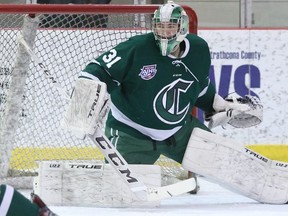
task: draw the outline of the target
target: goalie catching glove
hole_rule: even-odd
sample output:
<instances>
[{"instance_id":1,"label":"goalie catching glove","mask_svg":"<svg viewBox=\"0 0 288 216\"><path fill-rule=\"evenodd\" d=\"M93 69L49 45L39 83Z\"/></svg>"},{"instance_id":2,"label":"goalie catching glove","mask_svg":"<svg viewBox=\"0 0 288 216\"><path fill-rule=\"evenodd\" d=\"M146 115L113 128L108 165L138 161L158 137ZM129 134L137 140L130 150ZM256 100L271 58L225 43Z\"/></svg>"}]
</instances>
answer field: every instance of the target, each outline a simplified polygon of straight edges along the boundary
<instances>
[{"instance_id":1,"label":"goalie catching glove","mask_svg":"<svg viewBox=\"0 0 288 216\"><path fill-rule=\"evenodd\" d=\"M84 138L88 134L93 134L98 126L104 125L104 120L108 111L108 104L109 96L108 96L106 84L102 82L94 80L82 78L78 78L75 84L74 90L73 90L69 106L67 110L61 123L62 127L71 131L79 138Z\"/></svg>"},{"instance_id":2,"label":"goalie catching glove","mask_svg":"<svg viewBox=\"0 0 288 216\"><path fill-rule=\"evenodd\" d=\"M258 97L247 95L242 98L228 98L224 100L223 98L216 94L214 100L213 107L216 112L214 115L205 114L205 120L209 120L208 127L211 129L220 125L230 124L232 126L238 128L245 128L257 125L261 123L263 118L263 107Z\"/></svg>"}]
</instances>

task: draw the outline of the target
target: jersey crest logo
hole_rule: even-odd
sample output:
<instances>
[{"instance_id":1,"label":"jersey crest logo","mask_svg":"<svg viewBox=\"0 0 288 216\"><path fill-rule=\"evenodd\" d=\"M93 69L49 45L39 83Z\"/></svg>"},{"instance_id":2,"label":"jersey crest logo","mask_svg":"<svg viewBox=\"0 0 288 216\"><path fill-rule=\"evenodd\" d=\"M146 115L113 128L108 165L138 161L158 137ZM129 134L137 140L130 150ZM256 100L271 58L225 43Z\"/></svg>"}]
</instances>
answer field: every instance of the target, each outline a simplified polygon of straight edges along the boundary
<instances>
[{"instance_id":1,"label":"jersey crest logo","mask_svg":"<svg viewBox=\"0 0 288 216\"><path fill-rule=\"evenodd\" d=\"M139 75L143 80L149 80L153 78L157 72L156 66L158 65L154 64L152 65L147 65L143 66Z\"/></svg>"},{"instance_id":2,"label":"jersey crest logo","mask_svg":"<svg viewBox=\"0 0 288 216\"><path fill-rule=\"evenodd\" d=\"M185 94L194 81L187 81L182 79L178 79L163 88L162 88L156 96L153 102L153 105L154 111L156 115L161 121L172 125L172 124L176 124L182 121L190 110L190 103L185 104L181 106L180 107L181 94Z\"/></svg>"}]
</instances>

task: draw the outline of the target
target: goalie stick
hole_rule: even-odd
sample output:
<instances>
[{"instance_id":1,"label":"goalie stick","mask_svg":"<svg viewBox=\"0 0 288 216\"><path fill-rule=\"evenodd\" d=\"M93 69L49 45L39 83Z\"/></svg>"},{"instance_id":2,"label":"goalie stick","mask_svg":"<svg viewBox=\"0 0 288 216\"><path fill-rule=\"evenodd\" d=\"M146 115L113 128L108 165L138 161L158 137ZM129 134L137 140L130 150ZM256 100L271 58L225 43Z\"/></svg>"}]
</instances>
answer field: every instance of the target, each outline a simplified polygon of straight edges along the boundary
<instances>
[{"instance_id":1,"label":"goalie stick","mask_svg":"<svg viewBox=\"0 0 288 216\"><path fill-rule=\"evenodd\" d=\"M34 52L27 43L22 35L23 34L19 34L18 36L18 40L24 47L27 52L33 60L41 69L44 73L48 79L58 91L59 93L64 99L69 100L70 98L70 97L66 91L60 85L55 79L47 68L40 60L35 54Z\"/></svg>"},{"instance_id":2,"label":"goalie stick","mask_svg":"<svg viewBox=\"0 0 288 216\"><path fill-rule=\"evenodd\" d=\"M186 193L196 188L196 183L194 178L190 178L174 184L169 185L162 187L149 188L141 181L138 178L135 174L130 168L126 161L114 146L109 140L102 132L99 127L93 135L88 135L90 139L94 142L109 162L129 187L134 194L140 199L143 200L152 201L159 200Z\"/></svg>"},{"instance_id":3,"label":"goalie stick","mask_svg":"<svg viewBox=\"0 0 288 216\"><path fill-rule=\"evenodd\" d=\"M183 194L193 190L196 188L197 184L194 178L190 178L173 184L161 187L147 187L135 174L130 168L126 161L114 146L109 140L103 133L101 128L97 127L96 132L92 135L87 135L92 141L99 149L111 165L116 171L121 178L135 195L139 199L145 201L153 201L160 200L171 197ZM53 76L47 68L34 53L21 34L18 37L18 42L23 45L33 61L37 63L48 79L64 98L69 100L70 97Z\"/></svg>"}]
</instances>

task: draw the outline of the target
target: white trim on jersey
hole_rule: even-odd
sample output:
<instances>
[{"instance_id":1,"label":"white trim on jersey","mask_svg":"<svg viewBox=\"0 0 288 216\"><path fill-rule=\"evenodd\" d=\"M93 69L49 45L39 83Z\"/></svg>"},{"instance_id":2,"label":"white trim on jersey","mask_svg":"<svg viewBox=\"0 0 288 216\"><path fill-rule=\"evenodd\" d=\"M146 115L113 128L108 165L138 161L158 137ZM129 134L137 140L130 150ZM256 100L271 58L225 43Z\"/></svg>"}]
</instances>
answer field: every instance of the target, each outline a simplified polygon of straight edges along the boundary
<instances>
[{"instance_id":1,"label":"white trim on jersey","mask_svg":"<svg viewBox=\"0 0 288 216\"><path fill-rule=\"evenodd\" d=\"M110 140L111 142L115 147L117 150L117 146L119 137L119 133L117 132L120 132L116 129L111 128L110 131L110 135L114 137Z\"/></svg>"},{"instance_id":2,"label":"white trim on jersey","mask_svg":"<svg viewBox=\"0 0 288 216\"><path fill-rule=\"evenodd\" d=\"M185 44L185 49L183 53L180 57L176 57L171 54L170 54L167 56L173 59L177 59L186 57L190 49L190 44L187 38L183 38L185 39L183 40Z\"/></svg>"},{"instance_id":3,"label":"white trim on jersey","mask_svg":"<svg viewBox=\"0 0 288 216\"><path fill-rule=\"evenodd\" d=\"M198 98L201 97L206 94L207 91L210 83L210 81L209 77L207 77L208 81L208 83L206 87L199 93Z\"/></svg>"},{"instance_id":4,"label":"white trim on jersey","mask_svg":"<svg viewBox=\"0 0 288 216\"><path fill-rule=\"evenodd\" d=\"M168 138L177 132L177 131L181 129L181 126L178 126L172 129L168 130L162 130L149 128L141 125L134 122L126 116L111 102L110 106L113 117L117 120L137 130L143 134L150 137L151 139L155 140L160 141L164 140Z\"/></svg>"},{"instance_id":5,"label":"white trim on jersey","mask_svg":"<svg viewBox=\"0 0 288 216\"><path fill-rule=\"evenodd\" d=\"M93 80L100 81L97 77L87 72L83 71L79 74L79 76L83 76L83 77L92 79Z\"/></svg>"},{"instance_id":6,"label":"white trim on jersey","mask_svg":"<svg viewBox=\"0 0 288 216\"><path fill-rule=\"evenodd\" d=\"M4 194L2 202L0 206L0 215L7 215L9 208L10 207L14 192L14 188L8 185L6 185L6 187L5 194Z\"/></svg>"}]
</instances>

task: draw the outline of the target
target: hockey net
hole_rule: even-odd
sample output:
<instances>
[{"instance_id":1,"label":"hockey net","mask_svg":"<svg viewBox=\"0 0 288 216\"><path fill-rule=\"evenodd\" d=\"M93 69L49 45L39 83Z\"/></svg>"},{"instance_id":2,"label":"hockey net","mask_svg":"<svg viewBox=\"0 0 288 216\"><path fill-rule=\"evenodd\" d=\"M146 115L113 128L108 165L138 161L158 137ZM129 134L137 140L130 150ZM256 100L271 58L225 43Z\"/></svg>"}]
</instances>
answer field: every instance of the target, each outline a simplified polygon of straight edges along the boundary
<instances>
[{"instance_id":1,"label":"hockey net","mask_svg":"<svg viewBox=\"0 0 288 216\"><path fill-rule=\"evenodd\" d=\"M128 5L2 5L0 7L0 44L1 48L0 61L0 119L1 123L0 130L0 165L1 171L0 178L1 182L10 184L18 188L32 188L32 178L37 175L37 169L39 161L88 161L103 162L103 156L99 151L88 139L80 140L61 128L60 123L67 102L59 93L52 83L54 77L67 92L71 92L73 84L79 73L89 61L121 42L134 35L148 33L151 29L151 17L157 6L153 5L138 6ZM179 164L162 156L156 163L161 166L164 180L170 176L177 178L183 178L187 177L187 172L181 168ZM197 33L197 16L191 8L184 6L190 20L190 33ZM24 39L34 52L36 59L31 57L23 46L19 44L19 35ZM47 75L51 75L51 80L47 79Z\"/></svg>"}]
</instances>

